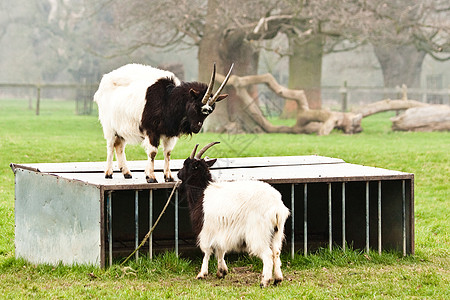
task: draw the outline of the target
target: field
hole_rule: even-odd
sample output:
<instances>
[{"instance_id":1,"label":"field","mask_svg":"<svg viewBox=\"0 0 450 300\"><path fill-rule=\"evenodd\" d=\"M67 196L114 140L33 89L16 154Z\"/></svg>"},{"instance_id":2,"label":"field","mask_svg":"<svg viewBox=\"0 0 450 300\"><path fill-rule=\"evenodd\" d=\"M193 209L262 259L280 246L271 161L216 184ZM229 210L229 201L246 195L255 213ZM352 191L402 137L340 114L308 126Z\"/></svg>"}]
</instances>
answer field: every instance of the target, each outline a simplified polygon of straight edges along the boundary
<instances>
[{"instance_id":1,"label":"field","mask_svg":"<svg viewBox=\"0 0 450 300\"><path fill-rule=\"evenodd\" d=\"M121 298L143 298L147 299L176 298L276 299L321 298L409 298L450 299L450 136L449 132L431 133L391 132L389 118L394 114L386 113L376 115L363 120L364 133L351 136L334 131L330 136L270 134L249 135L203 134L181 138L172 154L172 158L187 158L195 143L203 144L213 141L222 141L221 145L211 149L207 155L214 157L303 155L313 154L341 158L347 162L415 173L415 215L416 255L403 258L400 253L367 254L356 251L332 251L322 250L305 258L299 254L292 261L286 254L283 258L283 272L286 278L279 287L259 288L259 276L262 266L259 260L243 255L234 260L227 260L231 273L222 281L211 275L204 281L194 280L201 263L200 258L178 258L172 253L167 253L151 261L144 258L138 264L131 262L125 267L117 265L106 270L90 266L36 266L14 257L14 176L9 167L10 163L101 161L105 159L105 144L97 116L76 116L74 102L44 100L41 105L41 115L36 117L26 101L0 99L0 298L8 299L27 298ZM127 146L127 160L146 160L144 150L139 146ZM214 274L214 265L210 264L210 273ZM158 153L157 159L162 159L162 153Z\"/></svg>"}]
</instances>

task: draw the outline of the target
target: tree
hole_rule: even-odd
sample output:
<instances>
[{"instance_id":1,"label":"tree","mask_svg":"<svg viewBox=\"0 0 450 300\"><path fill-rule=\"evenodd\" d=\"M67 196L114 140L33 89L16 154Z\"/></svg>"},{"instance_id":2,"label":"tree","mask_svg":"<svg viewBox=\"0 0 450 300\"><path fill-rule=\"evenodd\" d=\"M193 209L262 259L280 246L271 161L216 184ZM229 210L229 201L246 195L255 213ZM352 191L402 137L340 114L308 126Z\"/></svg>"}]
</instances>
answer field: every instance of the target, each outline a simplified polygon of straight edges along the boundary
<instances>
[{"instance_id":1,"label":"tree","mask_svg":"<svg viewBox=\"0 0 450 300\"><path fill-rule=\"evenodd\" d=\"M381 66L386 86L393 87L404 83L415 88L419 83L421 66L426 53L437 59L449 59L438 54L442 52L449 52L449 29L448 16L449 6L446 1L422 1L418 3L411 3L403 0L391 1L360 1L346 2L330 0L326 1L304 2L297 11L292 7L287 6L287 11L295 13L295 22L291 23L292 26L284 28L290 42L290 54L289 88L304 88L309 97L309 102L312 107L320 107L320 93L321 61L322 55L337 51L344 51L366 43L372 43ZM291 116L295 110L295 103L287 100L283 115L287 117Z\"/></svg>"},{"instance_id":2,"label":"tree","mask_svg":"<svg viewBox=\"0 0 450 300\"><path fill-rule=\"evenodd\" d=\"M400 86L405 83L408 87L419 87L421 68L425 56L429 55L438 60L446 60L450 58L450 43L449 39L450 27L448 20L448 13L450 6L447 1L420 1L414 4L407 1L398 0L385 3L375 1L368 4L368 10L372 13L368 21L374 23L377 29L368 36L368 40L374 45L374 50L382 69L385 86L390 87ZM385 20L384 22L376 21L380 19Z\"/></svg>"},{"instance_id":3,"label":"tree","mask_svg":"<svg viewBox=\"0 0 450 300\"><path fill-rule=\"evenodd\" d=\"M90 50L102 53L102 47L107 47L107 43L102 43L105 31L92 30L92 28L108 28L104 25L107 18L107 11L103 10L98 14L91 12L95 8L87 1L65 1L61 0L29 1L20 0L15 2L11 0L7 3L1 2L6 7L0 11L0 38L4 44L1 48L0 62L2 66L7 66L9 80L18 81L22 80L32 82L76 81L81 82L81 77L87 77L91 81L97 81L99 72L97 64L98 58ZM21 62L26 67L19 66Z\"/></svg>"},{"instance_id":4,"label":"tree","mask_svg":"<svg viewBox=\"0 0 450 300\"><path fill-rule=\"evenodd\" d=\"M264 30L258 31L258 23L262 16L270 16L271 11L277 10L277 1L260 0L252 1L243 1L232 0L225 2L220 2L216 0L200 1L151 1L152 18L148 18L147 12L150 8L146 9L149 4L145 1L138 0L126 5L120 2L115 2L116 9L121 12L116 15L117 19L126 18L121 22L127 36L134 36L136 42L127 48L133 50L143 45L148 45L160 47L168 47L181 44L198 47L199 72L199 80L205 82L209 80L213 62L216 62L218 72L224 73L230 67L231 63L235 63L234 74L241 75L256 74L258 65L259 49L254 41L273 38L279 30L277 26L283 25L284 16L278 16L268 20L264 25ZM243 130L254 127L250 124L246 124L245 111L240 107L241 103L233 90L228 88L229 96L227 100L218 103L214 114L205 120L204 129L211 131L221 131L231 123ZM152 31L133 31L135 28L151 27ZM254 86L249 88L251 94L256 94Z\"/></svg>"},{"instance_id":5,"label":"tree","mask_svg":"<svg viewBox=\"0 0 450 300\"><path fill-rule=\"evenodd\" d=\"M261 41L275 37L279 33L287 34L291 44L291 53L290 85L307 90L313 103L312 107L320 107L320 94L321 60L323 55L332 51L344 51L358 46L363 43L373 42L378 37L382 40L385 28L396 24L395 14L400 14L405 6L387 4L381 1L358 1L344 2L336 0L318 1L287 1L257 0L244 2L233 0L222 3L216 0L200 1L151 1L137 0L130 3L114 2L117 13L115 17L119 20L125 16L125 21L119 21L123 29L122 36L127 36L128 49L133 50L145 45L165 47L182 44L198 47L199 69L199 80L208 81L212 62L217 62L219 72L225 73L232 61L236 63L235 75L247 75L256 73ZM215 114L208 118L204 126L206 130L220 131L230 127L246 131L254 127L243 114L245 109L234 91L229 89L230 96L228 100L218 104ZM429 28L429 23L421 23L415 27L422 29ZM387 5L387 10L393 10L392 15L385 14L382 8ZM314 60L304 55L311 52L315 54ZM250 95L255 95L255 87L250 87ZM300 72L309 68L311 73ZM406 23L405 27L412 27L411 23ZM133 43L129 42L129 37L133 37ZM406 22L413 22L408 17ZM151 18L147 17L150 10Z\"/></svg>"}]
</instances>

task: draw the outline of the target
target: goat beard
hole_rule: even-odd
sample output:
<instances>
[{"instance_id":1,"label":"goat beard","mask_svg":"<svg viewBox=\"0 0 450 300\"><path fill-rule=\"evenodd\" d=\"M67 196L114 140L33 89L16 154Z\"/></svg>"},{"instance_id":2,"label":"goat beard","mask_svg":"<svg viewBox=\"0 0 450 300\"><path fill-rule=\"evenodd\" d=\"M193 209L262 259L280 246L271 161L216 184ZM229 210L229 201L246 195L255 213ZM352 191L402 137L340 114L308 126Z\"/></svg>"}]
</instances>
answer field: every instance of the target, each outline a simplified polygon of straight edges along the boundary
<instances>
[{"instance_id":1,"label":"goat beard","mask_svg":"<svg viewBox=\"0 0 450 300\"><path fill-rule=\"evenodd\" d=\"M183 117L180 123L180 132L183 132L181 133L192 135L192 133L198 133L200 130L199 130L196 132L192 130L191 125L191 124L186 116L184 117ZM199 128L201 129L201 127Z\"/></svg>"}]
</instances>

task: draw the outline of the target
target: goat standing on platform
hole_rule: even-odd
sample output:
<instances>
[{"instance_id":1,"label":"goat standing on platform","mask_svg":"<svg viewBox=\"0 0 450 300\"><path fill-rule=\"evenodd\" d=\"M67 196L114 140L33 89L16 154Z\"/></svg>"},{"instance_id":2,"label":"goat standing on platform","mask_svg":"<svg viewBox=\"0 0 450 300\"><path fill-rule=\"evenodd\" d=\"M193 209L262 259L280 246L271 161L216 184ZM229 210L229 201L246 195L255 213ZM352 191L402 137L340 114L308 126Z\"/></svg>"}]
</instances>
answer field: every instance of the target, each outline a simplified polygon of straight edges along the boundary
<instances>
[{"instance_id":1,"label":"goat standing on platform","mask_svg":"<svg viewBox=\"0 0 450 300\"><path fill-rule=\"evenodd\" d=\"M182 168L178 173L178 178L182 180L180 187L181 194L187 198L193 230L197 236L198 244L204 254L201 270L197 276L197 280L207 277L209 258L213 251L218 260L217 276L222 279L228 271L224 258L226 252L234 251L238 252L245 251L262 259L263 267L261 287L267 287L274 273L274 285L283 280L280 256L284 234L284 225L290 213L287 207L283 204L280 193L269 184L259 181L212 182L212 178L209 169L216 161L216 159L200 159L204 152L218 142L208 144L195 155L198 145L196 145L189 158L185 160Z\"/></svg>"},{"instance_id":2,"label":"goat standing on platform","mask_svg":"<svg viewBox=\"0 0 450 300\"><path fill-rule=\"evenodd\" d=\"M99 112L99 117L107 144L107 164L104 178L113 178L113 158L115 149L118 165L125 178L131 178L132 176L127 166L124 149L127 143L142 143L148 156L148 163L145 169L146 178L149 183L157 182L154 172L154 161L160 141L162 139L164 151L164 181L173 181L169 166L170 155L180 135L198 133L201 128L206 117L214 111L215 103L226 98L228 94L220 94L231 74L232 66L223 82L216 93L212 95L216 69L215 64L209 85L197 82L181 82L173 73L148 66L137 64L128 64L104 75L94 96L94 101L98 104Z\"/></svg>"}]
</instances>

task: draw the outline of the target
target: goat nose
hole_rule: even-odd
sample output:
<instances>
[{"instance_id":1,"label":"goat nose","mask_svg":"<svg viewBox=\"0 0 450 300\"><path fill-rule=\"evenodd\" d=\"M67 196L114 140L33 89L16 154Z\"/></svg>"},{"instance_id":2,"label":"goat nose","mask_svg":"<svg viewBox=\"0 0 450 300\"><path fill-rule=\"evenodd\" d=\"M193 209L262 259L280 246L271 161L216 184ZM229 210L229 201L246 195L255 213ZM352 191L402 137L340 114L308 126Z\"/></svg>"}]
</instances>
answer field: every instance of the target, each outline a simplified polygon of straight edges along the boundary
<instances>
[{"instance_id":1,"label":"goat nose","mask_svg":"<svg viewBox=\"0 0 450 300\"><path fill-rule=\"evenodd\" d=\"M201 110L202 114L208 115L212 112L212 108L208 105L206 105L202 107Z\"/></svg>"}]
</instances>

